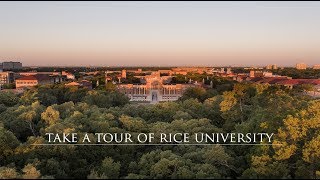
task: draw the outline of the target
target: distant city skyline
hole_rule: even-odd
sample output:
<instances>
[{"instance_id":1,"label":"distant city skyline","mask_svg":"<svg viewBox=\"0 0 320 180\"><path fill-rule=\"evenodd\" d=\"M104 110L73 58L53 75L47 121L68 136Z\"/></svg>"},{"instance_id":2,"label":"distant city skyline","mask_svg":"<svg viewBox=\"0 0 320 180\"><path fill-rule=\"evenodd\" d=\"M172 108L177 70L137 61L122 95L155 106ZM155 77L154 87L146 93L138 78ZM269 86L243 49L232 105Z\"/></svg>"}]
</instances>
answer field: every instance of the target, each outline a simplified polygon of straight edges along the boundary
<instances>
[{"instance_id":1,"label":"distant city skyline","mask_svg":"<svg viewBox=\"0 0 320 180\"><path fill-rule=\"evenodd\" d=\"M265 66L271 64L294 67L298 63L304 63L311 67L316 64L320 64L320 2L216 2L145 2L137 1L135 2L0 2L0 61L20 61L25 66L171 66Z\"/></svg>"}]
</instances>

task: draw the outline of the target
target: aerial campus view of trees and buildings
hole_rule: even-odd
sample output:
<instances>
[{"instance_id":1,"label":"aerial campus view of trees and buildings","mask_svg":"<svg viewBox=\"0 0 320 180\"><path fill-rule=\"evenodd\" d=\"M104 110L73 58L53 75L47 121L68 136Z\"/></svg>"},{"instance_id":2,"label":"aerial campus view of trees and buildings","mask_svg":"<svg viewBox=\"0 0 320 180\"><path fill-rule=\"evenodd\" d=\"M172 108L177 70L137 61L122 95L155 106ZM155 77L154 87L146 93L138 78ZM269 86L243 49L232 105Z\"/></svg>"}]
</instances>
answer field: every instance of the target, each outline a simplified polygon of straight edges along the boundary
<instances>
[{"instance_id":1,"label":"aerial campus view of trees and buildings","mask_svg":"<svg viewBox=\"0 0 320 180\"><path fill-rule=\"evenodd\" d=\"M182 2L178 1L148 2L139 1L127 2L108 1L60 2L16 2L9 1L0 3L0 179L232 179L320 179L320 173L320 23L320 2L248 2L214 2L200 1Z\"/></svg>"},{"instance_id":2,"label":"aerial campus view of trees and buildings","mask_svg":"<svg viewBox=\"0 0 320 180\"><path fill-rule=\"evenodd\" d=\"M2 178L152 178L314 178L319 177L319 135L320 103L318 94L320 82L318 69L299 70L294 68L280 68L274 67L256 68L252 67L242 68L182 67L178 68L132 67L123 68L119 67L40 67L36 68L22 67L2 72L13 75L14 82L4 84L0 94L1 110L1 165L0 174ZM219 132L275 132L275 141L283 146L225 146L221 145L203 146L94 146L33 146L47 141L46 132L68 133L75 132L81 133L110 132L115 133L128 132L132 133L145 132L202 132L206 133ZM297 77L296 79L285 75Z\"/></svg>"}]
</instances>

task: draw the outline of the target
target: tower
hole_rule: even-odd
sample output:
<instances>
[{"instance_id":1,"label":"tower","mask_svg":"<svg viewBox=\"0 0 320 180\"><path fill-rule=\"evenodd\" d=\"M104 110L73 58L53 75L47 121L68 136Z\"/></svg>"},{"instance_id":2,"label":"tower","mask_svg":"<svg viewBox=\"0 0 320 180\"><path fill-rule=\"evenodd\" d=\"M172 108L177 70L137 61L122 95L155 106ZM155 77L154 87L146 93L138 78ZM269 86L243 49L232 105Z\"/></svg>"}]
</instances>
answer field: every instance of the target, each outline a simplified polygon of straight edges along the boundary
<instances>
[{"instance_id":1,"label":"tower","mask_svg":"<svg viewBox=\"0 0 320 180\"><path fill-rule=\"evenodd\" d=\"M276 64L273 64L272 67L272 69L277 70L275 69L279 69L278 68Z\"/></svg>"},{"instance_id":2,"label":"tower","mask_svg":"<svg viewBox=\"0 0 320 180\"><path fill-rule=\"evenodd\" d=\"M107 86L108 80L108 71L109 70L105 71L105 83Z\"/></svg>"},{"instance_id":3,"label":"tower","mask_svg":"<svg viewBox=\"0 0 320 180\"><path fill-rule=\"evenodd\" d=\"M231 72L231 68L227 68L227 69L226 73L229 74L233 73Z\"/></svg>"},{"instance_id":4,"label":"tower","mask_svg":"<svg viewBox=\"0 0 320 180\"><path fill-rule=\"evenodd\" d=\"M122 78L126 79L126 71L127 70L123 69L121 74L121 78Z\"/></svg>"},{"instance_id":5,"label":"tower","mask_svg":"<svg viewBox=\"0 0 320 180\"><path fill-rule=\"evenodd\" d=\"M255 72L256 71L252 70L250 72L250 77L255 77Z\"/></svg>"}]
</instances>

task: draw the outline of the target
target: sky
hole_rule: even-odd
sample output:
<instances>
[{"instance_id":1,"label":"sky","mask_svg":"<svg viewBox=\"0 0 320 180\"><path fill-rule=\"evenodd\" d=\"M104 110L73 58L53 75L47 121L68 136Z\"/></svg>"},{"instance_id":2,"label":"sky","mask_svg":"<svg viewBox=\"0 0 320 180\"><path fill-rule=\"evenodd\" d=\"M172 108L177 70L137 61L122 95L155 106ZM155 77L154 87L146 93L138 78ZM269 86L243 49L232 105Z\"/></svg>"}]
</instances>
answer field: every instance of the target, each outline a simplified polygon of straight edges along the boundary
<instances>
[{"instance_id":1,"label":"sky","mask_svg":"<svg viewBox=\"0 0 320 180\"><path fill-rule=\"evenodd\" d=\"M133 2L82 2L11 2L0 2L0 61L19 60L25 66L162 66L262 66L269 64L276 64L280 66L293 66L297 63L303 62L309 65L320 64L320 2L307 1L301 2L294 1L272 2L238 2L234 1L224 2L193 1L179 2L160 1L148 2L139 1Z\"/></svg>"}]
</instances>

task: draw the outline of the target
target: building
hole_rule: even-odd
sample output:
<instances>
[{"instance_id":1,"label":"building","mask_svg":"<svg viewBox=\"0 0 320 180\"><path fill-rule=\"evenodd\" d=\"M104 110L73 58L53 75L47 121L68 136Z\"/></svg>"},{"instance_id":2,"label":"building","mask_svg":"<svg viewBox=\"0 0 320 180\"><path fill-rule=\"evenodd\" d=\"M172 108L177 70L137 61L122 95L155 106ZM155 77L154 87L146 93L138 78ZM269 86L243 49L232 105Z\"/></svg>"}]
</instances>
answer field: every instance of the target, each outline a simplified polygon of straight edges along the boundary
<instances>
[{"instance_id":1,"label":"building","mask_svg":"<svg viewBox=\"0 0 320 180\"><path fill-rule=\"evenodd\" d=\"M314 69L320 69L320 64L316 64L318 65L314 65L313 68Z\"/></svg>"},{"instance_id":2,"label":"building","mask_svg":"<svg viewBox=\"0 0 320 180\"><path fill-rule=\"evenodd\" d=\"M304 63L297 63L296 65L296 69L301 70L303 70L307 69L307 65Z\"/></svg>"},{"instance_id":3,"label":"building","mask_svg":"<svg viewBox=\"0 0 320 180\"><path fill-rule=\"evenodd\" d=\"M154 103L161 101L174 101L179 99L187 88L197 86L194 84L172 84L168 83L171 77L169 76L160 76L160 72L154 72L150 75L144 76L141 81L141 83L135 84L117 84L117 89L129 97L130 101L142 101Z\"/></svg>"},{"instance_id":4,"label":"building","mask_svg":"<svg viewBox=\"0 0 320 180\"><path fill-rule=\"evenodd\" d=\"M278 66L275 64L273 64L272 67L272 69L276 70L277 68L278 70Z\"/></svg>"},{"instance_id":5,"label":"building","mask_svg":"<svg viewBox=\"0 0 320 180\"><path fill-rule=\"evenodd\" d=\"M50 76L46 75L37 74L37 75L24 76L15 80L17 89L26 88L32 87L38 85L51 84L52 82Z\"/></svg>"},{"instance_id":6,"label":"building","mask_svg":"<svg viewBox=\"0 0 320 180\"><path fill-rule=\"evenodd\" d=\"M278 69L277 64L271 64L273 65L269 64L271 65L267 65L266 68L267 69L269 70L274 69L274 70Z\"/></svg>"},{"instance_id":7,"label":"building","mask_svg":"<svg viewBox=\"0 0 320 180\"><path fill-rule=\"evenodd\" d=\"M272 69L277 70L275 69L279 69L278 68L276 64L273 64L272 67Z\"/></svg>"},{"instance_id":8,"label":"building","mask_svg":"<svg viewBox=\"0 0 320 180\"><path fill-rule=\"evenodd\" d=\"M259 84L264 84L273 85L281 81L282 81L286 80L291 79L291 78L283 76L279 77L257 77L249 79L247 79L248 81Z\"/></svg>"},{"instance_id":9,"label":"building","mask_svg":"<svg viewBox=\"0 0 320 180\"><path fill-rule=\"evenodd\" d=\"M186 75L188 73L193 73L204 74L202 73L212 74L212 68L202 67L179 67L175 68L170 69L172 70L172 74L176 74L177 76L177 74Z\"/></svg>"},{"instance_id":10,"label":"building","mask_svg":"<svg viewBox=\"0 0 320 180\"><path fill-rule=\"evenodd\" d=\"M0 88L1 90L4 84L9 84L14 82L14 73L12 72L0 72Z\"/></svg>"},{"instance_id":11,"label":"building","mask_svg":"<svg viewBox=\"0 0 320 180\"><path fill-rule=\"evenodd\" d=\"M161 74L159 75L164 75L171 76L173 74L172 70L159 70L157 71Z\"/></svg>"},{"instance_id":12,"label":"building","mask_svg":"<svg viewBox=\"0 0 320 180\"><path fill-rule=\"evenodd\" d=\"M240 82L244 81L248 78L247 75L239 74L233 77L234 82L235 81Z\"/></svg>"},{"instance_id":13,"label":"building","mask_svg":"<svg viewBox=\"0 0 320 180\"><path fill-rule=\"evenodd\" d=\"M70 80L74 80L75 78L74 74L64 71L62 71L61 74L62 76L66 76L66 79Z\"/></svg>"},{"instance_id":14,"label":"building","mask_svg":"<svg viewBox=\"0 0 320 180\"><path fill-rule=\"evenodd\" d=\"M320 79L293 79L290 77L284 76L280 76L278 77L257 77L249 79L249 81L254 83L261 84L275 85L279 85L290 88L291 90L294 86L301 85L307 85L305 84L312 85L318 92L320 85Z\"/></svg>"},{"instance_id":15,"label":"building","mask_svg":"<svg viewBox=\"0 0 320 180\"><path fill-rule=\"evenodd\" d=\"M127 79L126 78L126 70L124 70L126 69L122 70L121 74L121 78Z\"/></svg>"},{"instance_id":16,"label":"building","mask_svg":"<svg viewBox=\"0 0 320 180\"><path fill-rule=\"evenodd\" d=\"M226 74L231 74L232 73L231 68L227 68Z\"/></svg>"},{"instance_id":17,"label":"building","mask_svg":"<svg viewBox=\"0 0 320 180\"><path fill-rule=\"evenodd\" d=\"M271 72L263 72L263 77L273 77L273 73Z\"/></svg>"},{"instance_id":18,"label":"building","mask_svg":"<svg viewBox=\"0 0 320 180\"><path fill-rule=\"evenodd\" d=\"M67 77L62 75L62 73L60 72L21 72L17 73L18 75L18 77L29 76L49 76L49 77L51 81L51 83L60 83L66 80Z\"/></svg>"},{"instance_id":19,"label":"building","mask_svg":"<svg viewBox=\"0 0 320 180\"><path fill-rule=\"evenodd\" d=\"M9 71L10 72L0 72L0 84L3 84L1 85L6 84L13 83L14 81L14 73Z\"/></svg>"},{"instance_id":20,"label":"building","mask_svg":"<svg viewBox=\"0 0 320 180\"><path fill-rule=\"evenodd\" d=\"M257 77L263 77L264 76L264 72L260 71L258 71L250 70L249 76L250 78Z\"/></svg>"},{"instance_id":21,"label":"building","mask_svg":"<svg viewBox=\"0 0 320 180\"><path fill-rule=\"evenodd\" d=\"M291 89L295 86L297 85L301 85L306 84L313 85L315 87L319 87L320 83L320 79L288 79L286 80L280 81L275 84L277 84L282 85Z\"/></svg>"},{"instance_id":22,"label":"building","mask_svg":"<svg viewBox=\"0 0 320 180\"><path fill-rule=\"evenodd\" d=\"M266 68L267 70L271 70L272 69L272 65L267 65Z\"/></svg>"},{"instance_id":23,"label":"building","mask_svg":"<svg viewBox=\"0 0 320 180\"><path fill-rule=\"evenodd\" d=\"M2 65L2 69L5 70L18 70L22 69L22 63L20 62L16 62L11 61L7 62L3 62Z\"/></svg>"},{"instance_id":24,"label":"building","mask_svg":"<svg viewBox=\"0 0 320 180\"><path fill-rule=\"evenodd\" d=\"M72 82L65 84L65 86L69 86L70 88L70 86L81 87L85 87L89 89L90 90L92 90L92 83L91 82L86 80L83 80L79 82Z\"/></svg>"},{"instance_id":25,"label":"building","mask_svg":"<svg viewBox=\"0 0 320 180\"><path fill-rule=\"evenodd\" d=\"M18 74L22 76L38 75L43 75L56 76L60 76L63 74L60 72L40 72L32 71L30 72L19 72Z\"/></svg>"}]
</instances>

